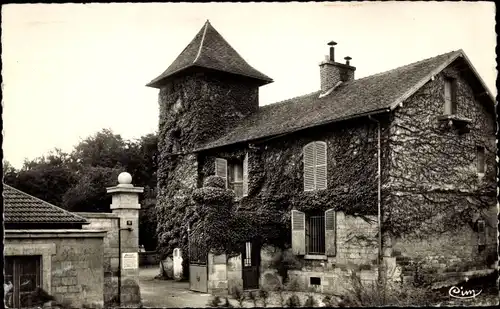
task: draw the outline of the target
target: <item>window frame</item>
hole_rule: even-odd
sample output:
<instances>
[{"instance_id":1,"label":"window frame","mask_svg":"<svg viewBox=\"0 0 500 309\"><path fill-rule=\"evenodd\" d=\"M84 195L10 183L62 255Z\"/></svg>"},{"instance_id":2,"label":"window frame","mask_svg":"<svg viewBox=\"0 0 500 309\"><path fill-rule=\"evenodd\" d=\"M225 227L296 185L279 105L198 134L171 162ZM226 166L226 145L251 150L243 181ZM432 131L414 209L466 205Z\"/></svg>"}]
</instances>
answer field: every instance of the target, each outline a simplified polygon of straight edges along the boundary
<instances>
[{"instance_id":1,"label":"window frame","mask_svg":"<svg viewBox=\"0 0 500 309\"><path fill-rule=\"evenodd\" d=\"M43 279L42 266L41 268L42 260L42 255L19 255L21 256L12 255L10 256L5 256L4 259L6 265L8 260L11 260L12 270L12 275L8 275L9 269L5 268L5 279L6 281L8 276L12 276L12 281L13 286L12 291L5 295L6 298L10 294L12 301L10 308L29 308L34 307L29 298L27 305L24 303L25 307L21 307L21 300L23 295L31 295L35 291L37 287L42 287ZM35 275L35 286L31 290L25 291L20 291L23 284L20 282L22 274L21 273L22 265L26 263L32 263L35 262L35 273L30 275ZM27 275L28 273L23 274Z\"/></svg>"},{"instance_id":2,"label":"window frame","mask_svg":"<svg viewBox=\"0 0 500 309\"><path fill-rule=\"evenodd\" d=\"M486 166L486 149L484 146L480 145L476 145L476 171L479 177L481 177L485 175L487 167Z\"/></svg>"},{"instance_id":3,"label":"window frame","mask_svg":"<svg viewBox=\"0 0 500 309\"><path fill-rule=\"evenodd\" d=\"M226 189L232 190L235 194L235 199L239 200L248 195L248 154L245 154L244 159L234 158L228 159L216 157L215 162L215 174L225 179ZM219 171L219 163L221 166ZM237 175L239 176L237 181Z\"/></svg>"},{"instance_id":4,"label":"window frame","mask_svg":"<svg viewBox=\"0 0 500 309\"><path fill-rule=\"evenodd\" d=\"M304 192L310 192L324 190L328 189L328 144L324 141L312 141L304 145L302 149L303 163L303 180ZM324 178L324 186L320 188L319 187L318 177L319 173L318 172L319 168L324 168L324 175L322 175ZM324 150L324 162L318 164L318 145L322 146ZM310 171L311 167L312 169L312 178L313 184L311 189L308 180L311 176L311 175L307 175ZM309 147L312 147L312 153L308 154ZM312 159L312 165L308 164ZM308 158L310 154L312 158Z\"/></svg>"},{"instance_id":5,"label":"window frame","mask_svg":"<svg viewBox=\"0 0 500 309\"><path fill-rule=\"evenodd\" d=\"M456 78L446 77L445 76L444 85L444 109L443 114L447 116L456 115L457 113L457 83ZM449 94L448 96L448 92L449 90Z\"/></svg>"},{"instance_id":6,"label":"window frame","mask_svg":"<svg viewBox=\"0 0 500 309\"><path fill-rule=\"evenodd\" d=\"M326 255L326 241L325 220L325 216L324 212L305 212L305 236L306 246L305 255ZM311 218L315 218L317 222L318 226L314 227L315 236L311 233L312 227L312 223ZM315 246L319 247L319 251L314 251L312 247ZM312 242L313 240L317 242L313 246Z\"/></svg>"}]
</instances>

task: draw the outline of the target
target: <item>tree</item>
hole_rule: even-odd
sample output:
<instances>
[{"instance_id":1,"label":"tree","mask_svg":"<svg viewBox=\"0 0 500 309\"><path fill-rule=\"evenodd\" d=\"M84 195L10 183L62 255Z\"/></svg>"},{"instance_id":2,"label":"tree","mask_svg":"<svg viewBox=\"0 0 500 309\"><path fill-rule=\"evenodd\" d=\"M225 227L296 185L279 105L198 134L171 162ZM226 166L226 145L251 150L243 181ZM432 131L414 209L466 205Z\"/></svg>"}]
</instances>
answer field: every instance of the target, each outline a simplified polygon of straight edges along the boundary
<instances>
[{"instance_id":1,"label":"tree","mask_svg":"<svg viewBox=\"0 0 500 309\"><path fill-rule=\"evenodd\" d=\"M126 143L119 134L114 134L110 129L104 129L81 141L75 148L72 155L81 168L92 166L93 167L98 167L115 168L127 161L127 156L125 152Z\"/></svg>"},{"instance_id":2,"label":"tree","mask_svg":"<svg viewBox=\"0 0 500 309\"><path fill-rule=\"evenodd\" d=\"M114 134L110 129L104 129L81 141L70 154L56 148L46 155L30 160L25 160L21 170L17 170L4 160L4 181L8 184L44 200L71 211L94 212L109 211L111 198L106 192L106 187L117 185L117 177L120 172L128 171L133 177L133 185L144 187L144 194L140 195L140 202L143 208L140 212L140 242L149 250L154 250L156 246L156 216L153 208L156 203L157 133L148 134L134 140L125 140L118 134Z\"/></svg>"},{"instance_id":3,"label":"tree","mask_svg":"<svg viewBox=\"0 0 500 309\"><path fill-rule=\"evenodd\" d=\"M4 181L5 183L10 184L14 183L17 176L18 171L15 168L9 161L5 160L3 160L3 173Z\"/></svg>"},{"instance_id":4,"label":"tree","mask_svg":"<svg viewBox=\"0 0 500 309\"><path fill-rule=\"evenodd\" d=\"M70 211L89 212L110 212L111 196L106 193L106 188L108 187L115 186L117 177L122 170L121 169L102 167L89 166L79 173L78 178L78 182L65 193L62 197L64 208Z\"/></svg>"},{"instance_id":5,"label":"tree","mask_svg":"<svg viewBox=\"0 0 500 309\"><path fill-rule=\"evenodd\" d=\"M63 194L76 183L76 171L71 168L71 159L70 155L56 148L50 152L47 156L43 156L30 160L25 160L22 168L18 171L12 169L6 174L4 179L5 183L34 196L56 205L61 205Z\"/></svg>"}]
</instances>

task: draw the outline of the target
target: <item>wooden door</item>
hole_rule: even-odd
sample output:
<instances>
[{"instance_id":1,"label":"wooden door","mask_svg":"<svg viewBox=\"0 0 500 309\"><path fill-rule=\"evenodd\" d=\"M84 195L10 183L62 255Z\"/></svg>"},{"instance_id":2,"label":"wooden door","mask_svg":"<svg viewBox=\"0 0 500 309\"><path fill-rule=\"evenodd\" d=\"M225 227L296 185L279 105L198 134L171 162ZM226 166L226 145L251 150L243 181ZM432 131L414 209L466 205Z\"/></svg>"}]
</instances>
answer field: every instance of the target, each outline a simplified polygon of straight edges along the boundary
<instances>
[{"instance_id":1,"label":"wooden door","mask_svg":"<svg viewBox=\"0 0 500 309\"><path fill-rule=\"evenodd\" d=\"M33 306L32 301L32 293L37 287L41 286L40 256L7 256L4 260L5 277L4 288L8 287L9 291L5 294L5 305L10 308L29 308Z\"/></svg>"},{"instance_id":2,"label":"wooden door","mask_svg":"<svg viewBox=\"0 0 500 309\"><path fill-rule=\"evenodd\" d=\"M260 265L260 247L258 243L249 241L245 243L242 252L242 270L243 288L244 290L255 289L259 289Z\"/></svg>"}]
</instances>

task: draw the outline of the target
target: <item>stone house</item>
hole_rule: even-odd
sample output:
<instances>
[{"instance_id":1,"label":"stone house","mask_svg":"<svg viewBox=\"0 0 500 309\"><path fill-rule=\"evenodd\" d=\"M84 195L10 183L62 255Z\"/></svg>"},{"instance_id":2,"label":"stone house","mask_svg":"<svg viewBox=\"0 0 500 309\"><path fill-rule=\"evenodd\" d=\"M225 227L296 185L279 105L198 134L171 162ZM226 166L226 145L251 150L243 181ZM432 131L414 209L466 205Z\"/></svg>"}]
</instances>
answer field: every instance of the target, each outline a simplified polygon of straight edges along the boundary
<instances>
[{"instance_id":1,"label":"stone house","mask_svg":"<svg viewBox=\"0 0 500 309\"><path fill-rule=\"evenodd\" d=\"M277 272L274 259L285 250L291 251L302 266L285 271L288 278L296 278L303 289L311 287L324 291L340 292L347 276L354 270L364 280L375 280L380 263L391 277L411 278L411 262L421 262L436 276L491 268L497 258L495 191L495 100L462 50L453 51L361 79L355 79L355 68L347 56L343 64L335 60L335 42L330 42L329 54L320 65L319 91L265 106L259 106L258 87L271 83L272 79L251 67L208 22L166 70L146 86L159 88L159 140L158 199L160 246L186 246L187 220L192 213L190 196L210 174L225 178L227 188L234 190L240 210L248 210L268 219L272 232L262 237L260 243L250 238L237 258L226 258L209 255L208 260L196 265L192 289L203 291L225 290L238 285L246 289L254 289L268 284Z\"/></svg>"},{"instance_id":2,"label":"stone house","mask_svg":"<svg viewBox=\"0 0 500 309\"><path fill-rule=\"evenodd\" d=\"M132 186L130 174L122 173L119 179L120 185L106 189L112 196L111 213L72 213L4 184L4 225L5 229L4 250L4 287L11 286L9 293L5 295L7 306L11 308L29 308L33 306L32 294L38 286L54 297L57 302L70 304L74 308L81 308L85 306L100 307L107 306L120 299L122 305L139 305L141 301L138 280L138 212L140 208L138 201L138 195L144 188ZM132 259L123 257L131 255Z\"/></svg>"},{"instance_id":3,"label":"stone house","mask_svg":"<svg viewBox=\"0 0 500 309\"><path fill-rule=\"evenodd\" d=\"M4 252L4 263L5 281L7 285L12 284L12 289L5 296L6 306L13 308L24 308L32 306L31 293L35 291L36 287L40 287L60 301L68 301L80 308L84 304L103 305L103 242L107 231L82 228L89 223L85 218L62 209L4 184L4 223L5 229Z\"/></svg>"}]
</instances>

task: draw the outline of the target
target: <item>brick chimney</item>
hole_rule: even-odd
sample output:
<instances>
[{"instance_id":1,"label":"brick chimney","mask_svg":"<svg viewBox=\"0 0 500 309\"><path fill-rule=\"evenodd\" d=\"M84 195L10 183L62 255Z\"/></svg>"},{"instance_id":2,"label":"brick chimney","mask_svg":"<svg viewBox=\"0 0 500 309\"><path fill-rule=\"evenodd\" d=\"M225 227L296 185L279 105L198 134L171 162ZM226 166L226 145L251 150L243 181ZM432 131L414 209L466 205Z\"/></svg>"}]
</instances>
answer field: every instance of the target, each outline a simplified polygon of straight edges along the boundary
<instances>
[{"instance_id":1,"label":"brick chimney","mask_svg":"<svg viewBox=\"0 0 500 309\"><path fill-rule=\"evenodd\" d=\"M329 55L325 56L325 60L320 63L320 71L321 91L324 93L336 86L340 82L345 82L349 81L354 80L354 72L356 68L350 65L351 57L345 57L346 64L335 62L334 57L334 46L338 43L332 41L327 44L330 46L330 51Z\"/></svg>"}]
</instances>

